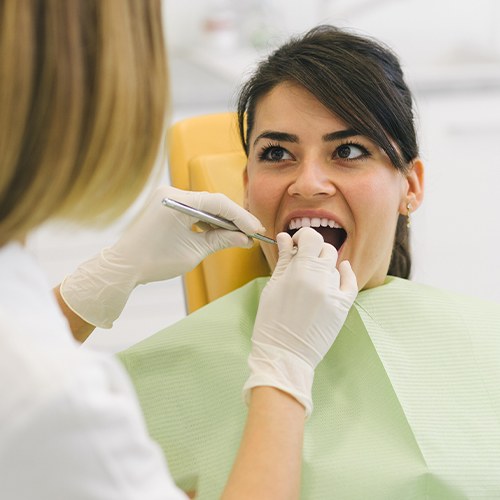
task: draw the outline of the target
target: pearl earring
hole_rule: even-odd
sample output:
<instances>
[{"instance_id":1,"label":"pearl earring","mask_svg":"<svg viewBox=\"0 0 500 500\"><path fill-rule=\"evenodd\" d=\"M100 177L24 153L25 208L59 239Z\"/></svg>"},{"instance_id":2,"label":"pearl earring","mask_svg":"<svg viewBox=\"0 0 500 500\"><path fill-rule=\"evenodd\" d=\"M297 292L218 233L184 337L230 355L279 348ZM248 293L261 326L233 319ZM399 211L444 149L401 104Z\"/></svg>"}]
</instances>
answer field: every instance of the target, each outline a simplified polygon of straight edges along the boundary
<instances>
[{"instance_id":1,"label":"pearl earring","mask_svg":"<svg viewBox=\"0 0 500 500\"><path fill-rule=\"evenodd\" d=\"M411 220L410 216L411 210L411 204L409 203L408 202L406 206L407 210L407 219L406 226L409 228L411 225Z\"/></svg>"}]
</instances>

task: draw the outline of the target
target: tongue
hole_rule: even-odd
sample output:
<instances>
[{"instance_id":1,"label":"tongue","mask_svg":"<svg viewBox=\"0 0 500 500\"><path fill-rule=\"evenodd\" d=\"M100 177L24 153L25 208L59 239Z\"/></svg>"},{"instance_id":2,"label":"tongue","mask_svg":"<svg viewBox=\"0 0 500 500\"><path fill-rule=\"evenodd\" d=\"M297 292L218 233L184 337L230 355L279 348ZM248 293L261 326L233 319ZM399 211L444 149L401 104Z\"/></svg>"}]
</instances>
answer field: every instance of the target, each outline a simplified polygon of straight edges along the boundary
<instances>
[{"instance_id":1,"label":"tongue","mask_svg":"<svg viewBox=\"0 0 500 500\"><path fill-rule=\"evenodd\" d=\"M321 234L325 242L331 244L332 244L338 251L346 239L347 235L346 231L344 229L338 228L323 227L322 226L312 228ZM288 230L289 234L293 235L298 230Z\"/></svg>"}]
</instances>

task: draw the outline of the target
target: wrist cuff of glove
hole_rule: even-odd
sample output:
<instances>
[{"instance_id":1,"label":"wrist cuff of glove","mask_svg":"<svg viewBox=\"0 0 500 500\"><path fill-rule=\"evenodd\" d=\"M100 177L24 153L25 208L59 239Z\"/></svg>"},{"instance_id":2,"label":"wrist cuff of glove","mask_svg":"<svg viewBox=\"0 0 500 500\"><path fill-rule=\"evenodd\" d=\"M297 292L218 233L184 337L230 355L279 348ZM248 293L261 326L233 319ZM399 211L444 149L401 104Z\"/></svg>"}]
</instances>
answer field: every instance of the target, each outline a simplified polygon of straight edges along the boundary
<instances>
[{"instance_id":1,"label":"wrist cuff of glove","mask_svg":"<svg viewBox=\"0 0 500 500\"><path fill-rule=\"evenodd\" d=\"M312 387L314 376L314 370L310 365L300 358L293 354L282 349L271 346L258 346L254 343L248 362L250 369L250 375L243 388L243 396L247 406L250 401L250 393L252 388L259 386L270 386L281 390L289 394L305 407L306 413L306 418L308 418L312 412L313 408L312 397Z\"/></svg>"},{"instance_id":2,"label":"wrist cuff of glove","mask_svg":"<svg viewBox=\"0 0 500 500\"><path fill-rule=\"evenodd\" d=\"M76 271L66 277L59 288L61 296L69 308L88 323L101 328L111 328L114 322L120 315L132 291L136 285L135 276L129 267L113 263L108 260L104 250L101 254L79 266Z\"/></svg>"}]
</instances>

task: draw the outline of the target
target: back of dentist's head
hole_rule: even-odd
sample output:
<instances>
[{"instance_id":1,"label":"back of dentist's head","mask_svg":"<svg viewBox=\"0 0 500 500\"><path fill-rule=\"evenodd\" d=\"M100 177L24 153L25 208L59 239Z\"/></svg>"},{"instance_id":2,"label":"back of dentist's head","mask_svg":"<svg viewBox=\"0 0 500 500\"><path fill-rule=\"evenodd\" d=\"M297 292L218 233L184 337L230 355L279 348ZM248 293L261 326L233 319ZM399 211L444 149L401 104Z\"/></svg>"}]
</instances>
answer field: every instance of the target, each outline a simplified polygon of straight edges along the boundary
<instances>
[{"instance_id":1,"label":"back of dentist's head","mask_svg":"<svg viewBox=\"0 0 500 500\"><path fill-rule=\"evenodd\" d=\"M168 90L166 53L162 28L161 0L124 0L119 2L95 0L1 0L0 6L0 245L24 237L29 231L50 218L61 217L85 223L107 223L122 213L139 194L154 168L163 133Z\"/></svg>"}]
</instances>

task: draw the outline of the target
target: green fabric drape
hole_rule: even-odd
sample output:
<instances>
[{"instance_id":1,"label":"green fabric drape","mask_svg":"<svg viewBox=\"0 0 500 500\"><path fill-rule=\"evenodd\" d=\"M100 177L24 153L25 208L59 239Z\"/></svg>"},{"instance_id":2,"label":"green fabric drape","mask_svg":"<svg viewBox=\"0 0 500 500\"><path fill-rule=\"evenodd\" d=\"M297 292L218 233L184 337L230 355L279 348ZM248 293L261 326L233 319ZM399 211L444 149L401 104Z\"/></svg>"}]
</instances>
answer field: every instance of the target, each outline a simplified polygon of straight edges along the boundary
<instances>
[{"instance_id":1,"label":"green fabric drape","mask_svg":"<svg viewBox=\"0 0 500 500\"><path fill-rule=\"evenodd\" d=\"M313 388L314 410L306 425L303 459L302 499L331 499L485 499L500 498L500 306L389 276L384 285L360 293L334 345L317 369ZM267 279L261 278L210 304L179 322L120 354L136 388L151 435L162 447L175 480L185 490L197 490L199 499L219 498L236 453L246 416L241 390L249 372L246 363L259 296Z\"/></svg>"}]
</instances>

